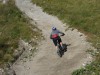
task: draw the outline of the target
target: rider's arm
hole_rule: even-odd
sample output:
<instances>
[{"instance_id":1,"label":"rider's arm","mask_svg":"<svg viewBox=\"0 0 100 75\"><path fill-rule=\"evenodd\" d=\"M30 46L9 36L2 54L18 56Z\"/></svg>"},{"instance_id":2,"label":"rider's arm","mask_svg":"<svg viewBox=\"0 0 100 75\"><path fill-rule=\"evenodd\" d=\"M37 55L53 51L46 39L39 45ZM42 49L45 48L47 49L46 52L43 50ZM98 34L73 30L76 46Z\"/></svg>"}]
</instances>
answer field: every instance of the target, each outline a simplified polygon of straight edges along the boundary
<instances>
[{"instance_id":1,"label":"rider's arm","mask_svg":"<svg viewBox=\"0 0 100 75\"><path fill-rule=\"evenodd\" d=\"M58 30L58 34L59 33L63 35L66 35L64 33Z\"/></svg>"}]
</instances>

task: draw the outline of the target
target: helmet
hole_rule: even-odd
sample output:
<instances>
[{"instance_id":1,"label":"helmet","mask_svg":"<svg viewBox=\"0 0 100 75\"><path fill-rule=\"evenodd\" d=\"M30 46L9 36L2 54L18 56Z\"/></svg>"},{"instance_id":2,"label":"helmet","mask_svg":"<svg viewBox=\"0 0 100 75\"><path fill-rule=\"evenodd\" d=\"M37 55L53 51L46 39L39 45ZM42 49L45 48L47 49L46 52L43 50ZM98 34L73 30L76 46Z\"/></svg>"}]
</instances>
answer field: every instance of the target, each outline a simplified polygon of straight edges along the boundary
<instances>
[{"instance_id":1,"label":"helmet","mask_svg":"<svg viewBox=\"0 0 100 75\"><path fill-rule=\"evenodd\" d=\"M52 27L52 30L56 30L56 27Z\"/></svg>"}]
</instances>

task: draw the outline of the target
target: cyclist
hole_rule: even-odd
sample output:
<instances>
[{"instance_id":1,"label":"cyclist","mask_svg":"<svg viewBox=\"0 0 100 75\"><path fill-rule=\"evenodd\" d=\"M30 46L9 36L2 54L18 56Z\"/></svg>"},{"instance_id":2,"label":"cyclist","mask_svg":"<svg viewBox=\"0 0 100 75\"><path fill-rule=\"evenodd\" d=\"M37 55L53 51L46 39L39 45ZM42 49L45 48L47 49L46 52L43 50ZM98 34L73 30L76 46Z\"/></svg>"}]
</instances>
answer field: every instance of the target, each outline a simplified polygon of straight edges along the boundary
<instances>
[{"instance_id":1,"label":"cyclist","mask_svg":"<svg viewBox=\"0 0 100 75\"><path fill-rule=\"evenodd\" d=\"M58 31L56 27L54 27L53 26L52 31L50 35L50 39L52 39L54 44L56 47L57 50L57 39L60 44L62 48L63 49L64 49L63 46L62 41L59 35L60 33L62 36L65 35L62 31L61 33L59 30Z\"/></svg>"}]
</instances>

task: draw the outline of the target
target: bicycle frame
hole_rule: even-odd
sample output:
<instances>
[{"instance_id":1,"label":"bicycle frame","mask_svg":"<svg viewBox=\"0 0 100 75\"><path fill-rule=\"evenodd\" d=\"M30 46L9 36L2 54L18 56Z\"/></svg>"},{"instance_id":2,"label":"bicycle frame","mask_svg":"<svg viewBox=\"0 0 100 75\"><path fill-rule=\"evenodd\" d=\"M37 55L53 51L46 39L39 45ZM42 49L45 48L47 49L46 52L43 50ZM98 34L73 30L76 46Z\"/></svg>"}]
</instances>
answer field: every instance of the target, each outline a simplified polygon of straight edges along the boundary
<instances>
[{"instance_id":1,"label":"bicycle frame","mask_svg":"<svg viewBox=\"0 0 100 75\"><path fill-rule=\"evenodd\" d=\"M61 58L62 56L62 48L59 42L58 41L57 39L57 46L58 48L57 53Z\"/></svg>"}]
</instances>

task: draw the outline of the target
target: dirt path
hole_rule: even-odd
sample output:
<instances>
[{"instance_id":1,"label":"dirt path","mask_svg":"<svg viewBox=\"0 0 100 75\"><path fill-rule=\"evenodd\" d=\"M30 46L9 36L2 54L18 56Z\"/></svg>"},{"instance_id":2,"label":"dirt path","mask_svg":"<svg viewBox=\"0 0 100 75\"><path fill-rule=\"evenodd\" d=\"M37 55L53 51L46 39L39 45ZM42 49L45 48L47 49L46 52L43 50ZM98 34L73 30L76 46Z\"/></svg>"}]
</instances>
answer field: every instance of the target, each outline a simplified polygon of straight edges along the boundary
<instances>
[{"instance_id":1,"label":"dirt path","mask_svg":"<svg viewBox=\"0 0 100 75\"><path fill-rule=\"evenodd\" d=\"M62 23L57 17L49 15L48 14L43 12L41 8L36 6L37 5L33 5L30 0L16 0L16 4L18 8L22 11L30 18L36 22L37 22L37 27L41 29L45 38L45 40L41 42L41 43L38 48L38 51L34 57L33 56L30 62L27 58L27 61L25 62L21 61L20 59L24 59L22 57L13 65L14 70L16 71L17 75L71 75L71 73L73 70L78 68L82 66L82 64L86 62L87 60L91 60L90 59L88 55L85 51L91 47L88 42L87 43L84 34L79 32L75 29L76 30L71 31L71 29L70 29L65 32L65 24ZM68 46L67 52L65 52L62 58L58 57L58 54L57 56L55 48L52 42L49 38L49 37L51 30L52 26L56 26L57 28L65 33L65 35L66 36L62 37L63 42L67 44L71 44L72 45ZM79 36L82 34L84 36Z\"/></svg>"}]
</instances>

